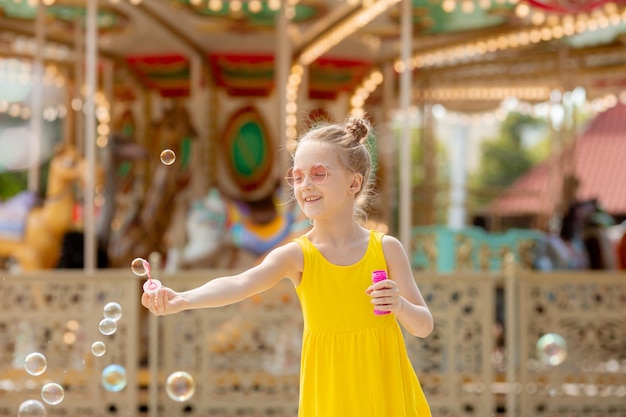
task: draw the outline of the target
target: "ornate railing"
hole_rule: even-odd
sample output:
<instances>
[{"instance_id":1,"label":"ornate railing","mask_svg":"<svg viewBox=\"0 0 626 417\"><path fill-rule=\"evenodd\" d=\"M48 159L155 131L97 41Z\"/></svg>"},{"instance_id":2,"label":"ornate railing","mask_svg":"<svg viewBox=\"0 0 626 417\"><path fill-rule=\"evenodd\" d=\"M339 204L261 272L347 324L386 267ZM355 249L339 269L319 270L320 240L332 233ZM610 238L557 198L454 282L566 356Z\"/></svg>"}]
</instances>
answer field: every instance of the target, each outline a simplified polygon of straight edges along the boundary
<instances>
[{"instance_id":1,"label":"ornate railing","mask_svg":"<svg viewBox=\"0 0 626 417\"><path fill-rule=\"evenodd\" d=\"M547 236L538 230L528 229L511 229L503 233L492 233L478 227L466 227L454 230L444 226L420 226L412 228L411 245L411 263L414 269L444 273L463 271L485 271L498 272L502 270L504 256L508 253L512 254L516 262L523 268L533 268L540 255L545 255Z\"/></svg>"},{"instance_id":2,"label":"ornate railing","mask_svg":"<svg viewBox=\"0 0 626 417\"><path fill-rule=\"evenodd\" d=\"M109 272L90 275L74 271L56 271L14 276L1 276L0 285L0 416L16 416L20 405L27 400L36 400L42 403L50 416L73 416L135 415L138 398L137 386L139 333L138 284L135 279L119 272ZM117 330L109 336L99 332L99 323L104 317L103 308L109 302L116 302L123 306L122 317L116 322ZM64 388L65 397L59 405L49 405L42 401L41 390L46 383L58 383ZM41 375L31 375L25 369L25 361L28 355L35 352L43 354L47 361L47 368ZM109 391L102 385L102 371L110 364L120 365L126 373L125 379L121 371L110 373L108 383L114 383L121 387L125 380L129 386L118 392ZM97 341L105 342L106 353L98 358L91 351L91 345ZM40 416L31 408L30 416Z\"/></svg>"},{"instance_id":3,"label":"ornate railing","mask_svg":"<svg viewBox=\"0 0 626 417\"><path fill-rule=\"evenodd\" d=\"M297 408L301 315L294 289L287 280L265 293L229 307L191 311L168 317L151 317L139 304L140 282L128 271L105 271L89 275L76 271L57 271L0 278L0 416L15 416L20 405L31 398L42 402L49 416L145 416L295 417ZM426 340L406 335L409 354L436 416L490 416L508 409L507 415L525 417L626 416L626 277L622 274L545 274L509 271L506 279L501 275L466 273L441 275L418 271L414 275L435 317L436 329ZM568 342L563 363L548 366L537 353L537 339L545 333L557 333ZM194 271L161 276L156 269L155 274L167 285L181 289L195 286L229 271ZM105 303L116 301L124 308L115 333L108 336L98 332ZM167 394L172 387L184 398L186 386L168 386L167 377L178 371L188 372L195 384L195 394L184 401L176 401ZM117 393L103 387L103 369L114 364L125 368L127 386ZM46 356L49 368L40 376L29 375L24 368L25 355L38 351ZM41 387L48 382L60 383L65 389L65 399L58 405L47 404L41 400ZM496 322L504 317L506 347L497 344ZM107 345L106 353L99 358L91 352L91 344L99 339ZM119 384L121 379L110 375L104 383Z\"/></svg>"},{"instance_id":4,"label":"ornate railing","mask_svg":"<svg viewBox=\"0 0 626 417\"><path fill-rule=\"evenodd\" d=\"M516 368L519 373L515 379L514 390L519 394L515 409L520 416L626 416L626 274L608 273L593 274L580 272L543 275L523 273L512 282L518 295L515 318L518 322L519 330L515 347ZM556 344L546 347L551 357L545 358L537 348L537 342L541 335L556 334ZM559 345L560 337L565 343L564 349Z\"/></svg>"}]
</instances>

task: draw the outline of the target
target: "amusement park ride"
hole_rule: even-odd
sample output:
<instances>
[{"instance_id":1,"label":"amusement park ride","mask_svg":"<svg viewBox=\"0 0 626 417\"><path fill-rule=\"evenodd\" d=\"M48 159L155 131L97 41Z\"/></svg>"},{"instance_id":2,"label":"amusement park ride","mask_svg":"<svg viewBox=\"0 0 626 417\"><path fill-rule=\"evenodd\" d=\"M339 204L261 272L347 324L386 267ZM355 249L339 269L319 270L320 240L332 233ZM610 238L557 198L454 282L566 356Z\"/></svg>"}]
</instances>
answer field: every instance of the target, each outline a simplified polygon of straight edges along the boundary
<instances>
[{"instance_id":1,"label":"amusement park ride","mask_svg":"<svg viewBox=\"0 0 626 417\"><path fill-rule=\"evenodd\" d=\"M416 107L423 112L424 149L434 149L432 106L440 103L450 111L473 115L494 112L505 97L515 96L520 103L565 102L565 93L556 98L551 92L585 87L587 99L604 103L626 99L626 5L625 1L523 0L300 0L79 0L0 0L0 64L10 80L21 80L39 67L45 84L58 90L56 102L45 95L37 106L47 120L64 117L62 141L81 151L89 147L83 112L85 85L94 82L97 149L104 150L113 135L140 146L145 154L141 160L129 160L118 166L106 185L117 193L102 204L110 230L100 228L112 266L124 266L134 257L156 251L167 254L172 268L192 267L196 261L210 267L210 248L197 247L199 242L216 232L254 262L268 247L307 227L288 206L276 202L283 198L279 182L288 161L284 147L310 122L342 119L349 113L368 114L379 129L379 187L386 194L395 180L395 156L388 126L394 110ZM72 208L69 202L51 232L54 237L43 246L30 243L28 234L18 243L0 240L1 255L18 257L24 269L54 267L62 232L68 230ZM0 95L0 108L36 122L38 115L30 114L30 95L17 101ZM384 198L373 214L381 221L389 224L395 208ZM94 74L83 63L90 44L95 45L97 59ZM437 184L432 153L424 157L425 177ZM172 166L160 164L158 154L168 147L178 156ZM47 206L55 197L55 183L61 175L51 170ZM28 249L46 253L40 264L20 253ZM63 180L67 188L77 175ZM410 171L411 167L401 163L401 170Z\"/></svg>"},{"instance_id":2,"label":"amusement park ride","mask_svg":"<svg viewBox=\"0 0 626 417\"><path fill-rule=\"evenodd\" d=\"M0 417L15 416L18 402L32 400L43 380L63 383L68 394L63 403L50 408L50 416L295 416L302 323L298 300L289 281L234 306L185 312L185 316L149 317L138 301L141 286L128 269L135 257L150 259L155 277L184 289L256 263L268 249L304 232L310 225L286 193L281 181L290 161L285 147L312 123L344 120L348 114L368 115L376 129L377 186L380 197L372 208L369 227L389 230L405 243L420 286L437 322L434 334L426 339L407 337L407 347L436 416L506 416L626 416L626 320L626 283L622 272L569 271L552 274L529 271L544 262L536 253L549 243L543 230L491 234L474 226L458 230L436 223L438 175L436 125L442 107L462 140L467 121L496 119L509 110L532 113L539 106L561 109L565 123L553 131L555 147L574 146L577 133L573 91L584 87L586 103L596 112L613 108L611 138L626 118L626 0L0 0L0 178L12 167L5 162L23 142L15 138L6 147L5 122L28 125L37 141L49 138L37 164L27 167L28 189L7 198L0 206L0 262L11 258L24 274L3 274L0 287ZM570 234L580 241L587 219L600 213L594 200L574 205L564 219ZM547 365L535 351L538 337L559 332L568 343L549 355L560 363ZM409 143L418 120L423 185L412 189ZM166 374L186 370L198 381L185 396L173 399ZM49 370L37 380L24 373L24 363L33 349L49 356ZM91 324L103 322L109 300L124 306L123 318L112 334ZM563 185L576 168L558 154L559 166L543 169L561 175ZM108 270L93 274L95 249L105 253ZM554 246L567 270L573 260L562 240ZM518 210L523 192L515 190L500 204ZM577 144L587 157L598 143L598 134ZM552 188L538 197L557 200L567 193ZM68 235L80 236L80 249L71 245ZM618 187L626 171L609 180ZM606 155L620 148L614 139ZM419 227L412 223L414 213L421 215ZM608 157L593 163L607 166Z\"/></svg>"}]
</instances>

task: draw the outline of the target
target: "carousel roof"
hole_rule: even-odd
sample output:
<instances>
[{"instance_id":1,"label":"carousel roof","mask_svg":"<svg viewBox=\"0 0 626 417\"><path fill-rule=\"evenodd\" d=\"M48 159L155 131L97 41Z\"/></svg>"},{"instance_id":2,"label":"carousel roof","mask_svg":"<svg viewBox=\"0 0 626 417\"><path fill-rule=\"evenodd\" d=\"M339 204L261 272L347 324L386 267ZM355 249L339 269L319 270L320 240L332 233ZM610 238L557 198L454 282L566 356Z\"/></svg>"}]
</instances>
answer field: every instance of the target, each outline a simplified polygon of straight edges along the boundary
<instances>
[{"instance_id":1,"label":"carousel roof","mask_svg":"<svg viewBox=\"0 0 626 417\"><path fill-rule=\"evenodd\" d=\"M556 202L554 197L561 189L563 182L559 168L562 162L568 159L571 152L574 153L573 164L575 168L575 175L579 183L578 190L576 195L579 200L597 199L607 212L616 215L626 215L626 187L621 179L626 178L626 125L626 105L620 104L599 114L593 119L583 134L575 140L575 146L570 146L560 154L550 158L532 169L509 188L500 198L496 199L492 206L493 211L501 215L540 214L549 214L554 212Z\"/></svg>"},{"instance_id":2,"label":"carousel roof","mask_svg":"<svg viewBox=\"0 0 626 417\"><path fill-rule=\"evenodd\" d=\"M401 6L399 0L287 0L289 24L284 32L277 32L276 16L281 0L102 0L98 2L99 56L115 62L116 70L116 94L120 99L132 95L125 87L124 71L136 80L168 97L189 95L191 60L199 56L206 65L206 81L222 86L231 95L267 95L273 88L276 47L282 36L290 39L292 61L310 65L309 95L314 98L333 99L339 91L354 91L372 69L391 63L397 71L402 71L400 36ZM416 79L429 80L429 93L435 100L470 111L478 101L498 101L505 95L513 94L528 100L543 101L551 88L566 88L584 83L591 97L626 88L626 52L626 0L413 0L413 36L410 66L415 69ZM46 60L66 65L66 72L71 76L78 37L75 23L84 21L86 0L42 0L45 5L45 38L48 42ZM28 57L33 54L37 0L0 0L0 56ZM483 92L472 91L478 85Z\"/></svg>"}]
</instances>

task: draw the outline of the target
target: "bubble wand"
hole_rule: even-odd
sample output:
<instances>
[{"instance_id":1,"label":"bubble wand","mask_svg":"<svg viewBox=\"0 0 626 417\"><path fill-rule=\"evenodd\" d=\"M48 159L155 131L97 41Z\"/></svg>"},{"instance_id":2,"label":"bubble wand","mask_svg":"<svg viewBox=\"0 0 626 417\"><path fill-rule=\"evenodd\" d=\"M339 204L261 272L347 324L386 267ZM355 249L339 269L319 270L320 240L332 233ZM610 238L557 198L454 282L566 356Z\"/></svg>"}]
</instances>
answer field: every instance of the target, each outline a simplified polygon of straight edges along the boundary
<instances>
[{"instance_id":1,"label":"bubble wand","mask_svg":"<svg viewBox=\"0 0 626 417\"><path fill-rule=\"evenodd\" d=\"M136 258L131 264L131 269L135 275L140 276L147 276L148 280L144 282L143 287L144 292L149 293L156 293L162 286L160 281L151 277L151 270L149 262L142 258Z\"/></svg>"}]
</instances>

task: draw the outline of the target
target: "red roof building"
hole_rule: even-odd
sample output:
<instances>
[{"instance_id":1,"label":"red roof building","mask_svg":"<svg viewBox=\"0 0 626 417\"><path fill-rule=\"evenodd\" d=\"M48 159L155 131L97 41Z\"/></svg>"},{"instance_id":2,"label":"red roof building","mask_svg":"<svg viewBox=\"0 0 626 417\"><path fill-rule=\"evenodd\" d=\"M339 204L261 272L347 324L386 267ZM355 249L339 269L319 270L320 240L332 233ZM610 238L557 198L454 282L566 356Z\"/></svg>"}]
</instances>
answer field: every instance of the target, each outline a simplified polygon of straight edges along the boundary
<instances>
[{"instance_id":1,"label":"red roof building","mask_svg":"<svg viewBox=\"0 0 626 417\"><path fill-rule=\"evenodd\" d=\"M575 174L579 182L576 196L578 200L597 199L606 212L613 215L626 215L626 105L620 104L596 116L590 123L585 131L575 142L575 146L567 148L563 152L574 152ZM549 215L553 213L559 202L563 182L559 162L567 159L568 155L564 153L549 158L532 168L491 204L492 213L498 216Z\"/></svg>"}]
</instances>

